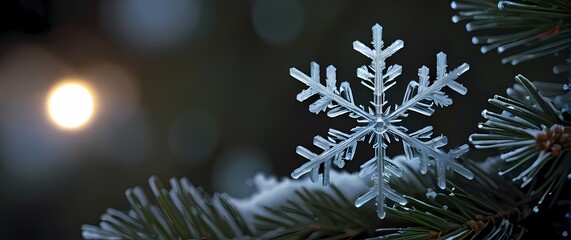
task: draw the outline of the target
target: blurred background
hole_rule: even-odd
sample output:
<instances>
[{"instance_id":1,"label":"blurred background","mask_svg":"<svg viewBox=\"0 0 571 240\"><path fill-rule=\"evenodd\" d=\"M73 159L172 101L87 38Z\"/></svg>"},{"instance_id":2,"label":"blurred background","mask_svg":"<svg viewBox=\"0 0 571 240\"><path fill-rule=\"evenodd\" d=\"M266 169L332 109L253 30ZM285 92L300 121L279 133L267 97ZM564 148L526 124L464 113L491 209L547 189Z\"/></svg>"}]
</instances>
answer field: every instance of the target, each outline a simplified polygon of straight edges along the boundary
<instances>
[{"instance_id":1,"label":"blurred background","mask_svg":"<svg viewBox=\"0 0 571 240\"><path fill-rule=\"evenodd\" d=\"M496 94L503 94L518 72L533 80L563 82L565 77L551 75L551 66L559 62L548 58L532 61L516 66L502 65L497 54L481 54L462 24L453 24L450 19L453 14L448 1L420 1L256 0L252 1L168 0L75 1L71 0L3 0L0 4L0 239L80 239L80 225L85 223L98 224L100 215L108 208L128 209L124 190L137 185L146 186L148 177L155 174L165 181L172 177L186 177L211 192L227 192L234 197L246 197L254 191L246 182L258 171L285 177L305 160L294 153L297 145L311 146L313 135L324 135L331 126L346 131L356 125L351 118L332 119L307 112L308 103L298 103L294 96L305 87L288 75L290 66L308 73L310 61L317 61L324 70L329 63L337 67L338 80L351 82L356 101L366 105L372 93L356 82L355 69L370 62L351 48L354 40L370 43L373 23L380 23L384 28L385 44L401 38L406 47L389 59L389 63L403 65L403 72L387 100L400 104L408 80L415 79L419 66L426 65L434 72L436 53L446 51L450 70L466 61L472 67L460 80L469 90L465 97L452 93L455 104L429 118L412 114L404 123L411 131L430 124L436 128L434 133L448 135L450 148L465 143L469 134L475 132L481 111L489 106L486 100ZM74 106L85 103L93 107L76 125L67 125L53 111L51 103L57 86L70 82L78 83L88 95L62 100ZM348 170L358 170L361 156L368 159L371 149L363 143L354 162L347 165ZM488 154L473 150L470 156L483 160ZM391 149L390 154L400 154L400 148Z\"/></svg>"}]
</instances>

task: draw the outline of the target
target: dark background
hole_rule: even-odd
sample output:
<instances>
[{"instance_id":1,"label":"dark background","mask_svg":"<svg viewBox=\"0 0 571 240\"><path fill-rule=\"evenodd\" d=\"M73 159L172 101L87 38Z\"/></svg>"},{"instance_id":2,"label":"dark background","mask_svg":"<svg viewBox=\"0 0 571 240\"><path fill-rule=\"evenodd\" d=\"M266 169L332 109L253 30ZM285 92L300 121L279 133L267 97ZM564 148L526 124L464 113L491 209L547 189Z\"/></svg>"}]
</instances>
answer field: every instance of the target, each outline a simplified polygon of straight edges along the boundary
<instances>
[{"instance_id":1,"label":"dark background","mask_svg":"<svg viewBox=\"0 0 571 240\"><path fill-rule=\"evenodd\" d=\"M454 12L447 1L360 1L310 0L209 1L203 0L175 1L64 1L1 1L0 6L0 239L79 239L81 224L98 224L100 215L108 208L128 209L124 189L138 185L145 186L149 176L156 175L165 181L171 177L186 177L211 192L225 191L236 197L246 196L253 190L245 183L257 170L285 177L305 160L295 154L295 145L310 146L314 134L324 135L330 126L347 131L356 123L344 117L333 119L307 112L308 103L298 103L294 96L305 87L289 76L289 67L295 67L308 74L310 61L317 61L323 70L329 63L337 66L338 80L351 82L356 100L365 105L371 93L359 85L355 74L356 68L370 62L351 48L354 40L370 44L372 24L379 23L384 27L385 45L397 39L403 39L406 47L387 60L389 64L397 63L403 66L403 73L387 100L400 104L407 81L416 78L417 68L426 64L434 74L436 53L447 52L449 70L467 61L472 68L460 78L469 91L465 97L452 93L455 104L445 109L439 109L431 118L413 115L404 123L412 130L430 124L435 127L435 133L448 135L450 147L466 143L469 135L477 130L481 110L489 106L486 100L496 94L503 94L518 72L533 80L563 82L563 76L552 76L551 67L558 61L548 58L532 61L516 66L502 65L496 53L481 54L462 24L453 24L450 19ZM47 120L43 104L49 88L68 75L86 80L95 91L98 105L95 117L87 127L73 132L59 130ZM359 155L347 168L354 171L361 163ZM370 150L362 143L359 154L365 159ZM483 160L487 153L472 151L470 156ZM400 148L391 149L391 154L400 154Z\"/></svg>"}]
</instances>

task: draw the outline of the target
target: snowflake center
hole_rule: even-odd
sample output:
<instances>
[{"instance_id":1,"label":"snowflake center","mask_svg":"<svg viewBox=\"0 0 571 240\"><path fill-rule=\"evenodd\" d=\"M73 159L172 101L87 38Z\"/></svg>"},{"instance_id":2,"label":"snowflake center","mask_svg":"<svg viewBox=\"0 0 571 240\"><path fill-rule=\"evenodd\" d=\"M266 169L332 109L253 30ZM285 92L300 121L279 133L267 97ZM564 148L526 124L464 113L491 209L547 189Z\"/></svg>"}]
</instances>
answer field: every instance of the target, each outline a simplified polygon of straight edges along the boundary
<instances>
[{"instance_id":1,"label":"snowflake center","mask_svg":"<svg viewBox=\"0 0 571 240\"><path fill-rule=\"evenodd\" d=\"M384 119L383 117L378 117L375 122L374 131L376 133L384 133L388 127L389 125Z\"/></svg>"}]
</instances>

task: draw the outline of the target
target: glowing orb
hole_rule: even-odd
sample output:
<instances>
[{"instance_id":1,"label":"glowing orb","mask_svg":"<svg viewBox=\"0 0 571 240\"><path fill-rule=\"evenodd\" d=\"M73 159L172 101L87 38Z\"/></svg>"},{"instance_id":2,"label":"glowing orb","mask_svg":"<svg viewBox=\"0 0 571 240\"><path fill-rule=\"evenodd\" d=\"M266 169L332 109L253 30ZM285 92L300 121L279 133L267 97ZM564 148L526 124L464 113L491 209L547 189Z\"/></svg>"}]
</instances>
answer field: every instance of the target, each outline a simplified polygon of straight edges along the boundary
<instances>
[{"instance_id":1,"label":"glowing orb","mask_svg":"<svg viewBox=\"0 0 571 240\"><path fill-rule=\"evenodd\" d=\"M60 84L55 87L48 96L48 104L47 102L48 113L54 123L65 129L76 129L86 124L93 114L94 110L94 100L92 94L86 86L76 82L65 82L67 83Z\"/></svg>"}]
</instances>

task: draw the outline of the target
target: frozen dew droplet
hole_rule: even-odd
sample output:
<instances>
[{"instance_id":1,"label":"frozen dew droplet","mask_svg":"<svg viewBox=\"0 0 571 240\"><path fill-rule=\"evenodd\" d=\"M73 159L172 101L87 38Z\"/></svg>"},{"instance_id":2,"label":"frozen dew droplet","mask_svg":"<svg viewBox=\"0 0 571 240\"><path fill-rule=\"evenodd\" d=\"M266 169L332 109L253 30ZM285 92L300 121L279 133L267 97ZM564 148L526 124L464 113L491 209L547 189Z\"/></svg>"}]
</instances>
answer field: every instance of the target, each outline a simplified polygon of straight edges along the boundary
<instances>
[{"instance_id":1,"label":"frozen dew droplet","mask_svg":"<svg viewBox=\"0 0 571 240\"><path fill-rule=\"evenodd\" d=\"M538 206L534 206L532 210L533 210L534 213L538 213L539 211L539 210Z\"/></svg>"},{"instance_id":2,"label":"frozen dew droplet","mask_svg":"<svg viewBox=\"0 0 571 240\"><path fill-rule=\"evenodd\" d=\"M384 211L380 211L382 212L378 212L377 215L379 219L384 219L386 215L386 212Z\"/></svg>"},{"instance_id":3,"label":"frozen dew droplet","mask_svg":"<svg viewBox=\"0 0 571 240\"><path fill-rule=\"evenodd\" d=\"M432 188L428 188L427 190L426 197L434 200L436 198L437 194Z\"/></svg>"},{"instance_id":4,"label":"frozen dew droplet","mask_svg":"<svg viewBox=\"0 0 571 240\"><path fill-rule=\"evenodd\" d=\"M505 4L504 1L499 1L497 5L497 8L501 10L505 7L504 4Z\"/></svg>"}]
</instances>

